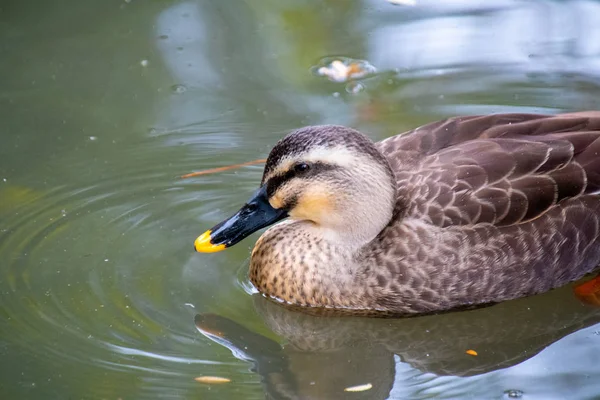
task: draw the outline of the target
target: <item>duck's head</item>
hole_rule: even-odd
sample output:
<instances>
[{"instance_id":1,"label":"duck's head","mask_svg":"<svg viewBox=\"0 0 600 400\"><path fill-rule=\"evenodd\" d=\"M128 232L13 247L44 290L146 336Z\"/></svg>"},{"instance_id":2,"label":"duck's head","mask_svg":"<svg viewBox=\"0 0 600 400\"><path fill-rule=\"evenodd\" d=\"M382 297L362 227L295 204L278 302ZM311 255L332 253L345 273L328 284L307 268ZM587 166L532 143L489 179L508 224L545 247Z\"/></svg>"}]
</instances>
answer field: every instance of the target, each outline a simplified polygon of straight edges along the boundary
<instances>
[{"instance_id":1,"label":"duck's head","mask_svg":"<svg viewBox=\"0 0 600 400\"><path fill-rule=\"evenodd\" d=\"M326 125L307 127L294 131L278 142L270 153L266 163L260 187L251 198L236 214L207 231L195 240L195 249L199 252L213 252L222 250L235 244L255 231L288 217L294 220L303 221L320 232L325 237L350 245L362 245L373 239L390 221L395 206L395 180L388 161L376 148L371 140L356 130L341 126Z\"/></svg>"}]
</instances>

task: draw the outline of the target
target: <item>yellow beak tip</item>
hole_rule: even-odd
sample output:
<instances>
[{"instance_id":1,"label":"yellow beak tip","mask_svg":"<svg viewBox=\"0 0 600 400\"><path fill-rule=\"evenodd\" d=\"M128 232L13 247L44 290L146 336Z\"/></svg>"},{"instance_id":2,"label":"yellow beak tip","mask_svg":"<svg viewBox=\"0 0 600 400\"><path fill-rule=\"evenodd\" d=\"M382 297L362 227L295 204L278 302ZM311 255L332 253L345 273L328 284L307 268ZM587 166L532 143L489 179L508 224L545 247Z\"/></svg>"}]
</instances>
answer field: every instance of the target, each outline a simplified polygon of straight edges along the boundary
<instances>
[{"instance_id":1,"label":"yellow beak tip","mask_svg":"<svg viewBox=\"0 0 600 400\"><path fill-rule=\"evenodd\" d=\"M226 248L225 244L215 245L211 243L211 232L212 231L208 230L196 239L194 243L194 247L197 252L206 253L218 252Z\"/></svg>"}]
</instances>

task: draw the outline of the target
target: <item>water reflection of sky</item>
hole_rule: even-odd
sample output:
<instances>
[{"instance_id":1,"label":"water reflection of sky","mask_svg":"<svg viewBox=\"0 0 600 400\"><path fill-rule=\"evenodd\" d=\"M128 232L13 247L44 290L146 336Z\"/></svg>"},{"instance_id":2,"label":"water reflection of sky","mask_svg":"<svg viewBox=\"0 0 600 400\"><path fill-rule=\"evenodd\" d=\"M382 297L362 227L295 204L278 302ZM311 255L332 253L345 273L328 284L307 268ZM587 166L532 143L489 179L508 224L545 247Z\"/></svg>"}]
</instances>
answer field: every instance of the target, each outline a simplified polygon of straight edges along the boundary
<instances>
[{"instance_id":1,"label":"water reflection of sky","mask_svg":"<svg viewBox=\"0 0 600 400\"><path fill-rule=\"evenodd\" d=\"M394 22L394 18L387 16L383 26L375 27L369 42L371 61L384 68L404 68L412 70L428 70L467 65L489 65L499 68L506 66L526 72L541 72L545 74L556 72L586 73L597 77L600 64L600 3L593 1L551 2L505 1L451 1L447 2L429 1L420 2L420 10L409 14L401 25ZM391 15L401 16L404 11L399 9ZM371 0L370 4L374 7L382 2Z\"/></svg>"},{"instance_id":2,"label":"water reflection of sky","mask_svg":"<svg viewBox=\"0 0 600 400\"><path fill-rule=\"evenodd\" d=\"M465 387L469 387L468 394L469 398L477 399L490 398L509 398L508 391L521 392L523 398L534 398L548 400L562 400L568 398L579 398L583 399L596 398L600 390L600 383L597 379L596 369L600 359L599 353L592 349L598 349L600 345L600 324L583 329L556 342L532 358L512 367L472 377L457 378L445 376L439 377L433 374L421 374L410 366L396 358L396 378L389 399L405 399L414 398L417 387L423 397L430 395L435 398L452 399L465 398Z\"/></svg>"},{"instance_id":3,"label":"water reflection of sky","mask_svg":"<svg viewBox=\"0 0 600 400\"><path fill-rule=\"evenodd\" d=\"M419 1L417 7L393 6L381 0L363 1L359 12L338 23L359 41L359 52L389 78L400 79L406 84L388 95L394 102L412 101L413 113L434 112L440 116L464 113L524 111L537 112L556 112L567 107L592 108L597 102L594 96L582 99L583 86L596 87L600 62L600 3L592 1L555 2L547 1L529 2L505 0L491 1ZM316 92L298 84L308 79L308 66L281 70L281 65L293 63L286 41L291 34L280 28L279 13L295 9L288 3L275 4L265 9L253 10L247 5L240 5L239 13L263 13L261 23L236 25L237 20L230 21L232 14L218 7L206 7L194 2L181 2L163 11L157 19L155 36L168 35L168 40L158 40L158 49L172 76L174 85L181 85L191 91L172 100L168 113L161 113L158 125L197 126L199 121L207 128L230 125L232 130L245 129L243 108L255 106L255 111L264 114L281 112L296 116L307 123L356 123L350 103L329 97L335 90ZM484 96L493 92L513 98L522 104L517 107L499 101L465 105L464 96ZM245 57L247 50L245 40L259 44L250 46L260 57ZM535 101L543 92L543 87L548 87L546 97L556 97L554 101ZM253 98L247 96L255 90L268 92L268 96ZM331 41L341 43L340 48L348 48L348 42L335 36ZM558 94L552 87L566 84L567 88ZM332 44L330 54L320 54L321 58L339 53ZM227 138L237 143L236 135L229 131ZM228 25L233 33L225 34ZM211 96L197 95L200 91ZM215 9L220 15L214 19Z\"/></svg>"}]
</instances>

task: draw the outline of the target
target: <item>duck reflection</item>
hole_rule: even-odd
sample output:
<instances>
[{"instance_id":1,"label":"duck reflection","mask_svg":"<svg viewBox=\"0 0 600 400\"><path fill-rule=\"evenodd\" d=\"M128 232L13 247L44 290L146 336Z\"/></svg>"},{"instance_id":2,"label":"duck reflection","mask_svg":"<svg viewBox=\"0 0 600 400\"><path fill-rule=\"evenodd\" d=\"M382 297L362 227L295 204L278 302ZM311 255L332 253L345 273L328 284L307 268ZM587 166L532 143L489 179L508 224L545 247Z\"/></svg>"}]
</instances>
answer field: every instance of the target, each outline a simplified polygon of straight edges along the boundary
<instances>
[{"instance_id":1,"label":"duck reflection","mask_svg":"<svg viewBox=\"0 0 600 400\"><path fill-rule=\"evenodd\" d=\"M230 349L236 357L252 362L257 373L261 376L267 399L388 399L396 378L397 359L420 371L439 375L472 376L512 366L534 356L546 347L565 336L580 329L600 322L600 309L583 304L572 295L569 287L547 294L468 311L399 319L312 315L286 308L259 295L254 296L255 308L269 328L283 339L281 344L260 334L250 331L242 325L227 318L212 314L198 314L194 320L199 331L214 341Z\"/></svg>"}]
</instances>

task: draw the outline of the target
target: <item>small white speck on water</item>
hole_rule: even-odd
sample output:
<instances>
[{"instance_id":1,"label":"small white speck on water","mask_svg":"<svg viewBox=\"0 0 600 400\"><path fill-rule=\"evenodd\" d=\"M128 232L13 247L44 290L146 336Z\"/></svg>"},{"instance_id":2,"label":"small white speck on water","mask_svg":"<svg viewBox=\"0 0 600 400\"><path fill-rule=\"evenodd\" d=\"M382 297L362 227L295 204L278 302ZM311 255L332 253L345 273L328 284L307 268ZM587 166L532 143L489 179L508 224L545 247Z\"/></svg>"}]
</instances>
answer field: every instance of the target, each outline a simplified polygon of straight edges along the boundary
<instances>
[{"instance_id":1,"label":"small white speck on water","mask_svg":"<svg viewBox=\"0 0 600 400\"><path fill-rule=\"evenodd\" d=\"M343 390L346 392L359 392L366 391L372 389L373 385L370 383L366 383L368 384L364 384L355 386L348 387Z\"/></svg>"},{"instance_id":2,"label":"small white speck on water","mask_svg":"<svg viewBox=\"0 0 600 400\"><path fill-rule=\"evenodd\" d=\"M108 257L107 259L104 259L104 262L108 262L109 261Z\"/></svg>"},{"instance_id":3,"label":"small white speck on water","mask_svg":"<svg viewBox=\"0 0 600 400\"><path fill-rule=\"evenodd\" d=\"M3 178L3 182L7 182L7 179L5 178Z\"/></svg>"},{"instance_id":4,"label":"small white speck on water","mask_svg":"<svg viewBox=\"0 0 600 400\"><path fill-rule=\"evenodd\" d=\"M360 84L362 83L355 82L351 82L353 83L349 83L346 87L346 91L351 94L356 94L364 90L364 85Z\"/></svg>"},{"instance_id":5,"label":"small white speck on water","mask_svg":"<svg viewBox=\"0 0 600 400\"><path fill-rule=\"evenodd\" d=\"M184 305L189 307L195 309L195 308L194 304L190 303L184 303Z\"/></svg>"},{"instance_id":6,"label":"small white speck on water","mask_svg":"<svg viewBox=\"0 0 600 400\"><path fill-rule=\"evenodd\" d=\"M140 61L140 65L143 67L147 67L149 65L149 61L146 59L144 59Z\"/></svg>"},{"instance_id":7,"label":"small white speck on water","mask_svg":"<svg viewBox=\"0 0 600 400\"><path fill-rule=\"evenodd\" d=\"M91 141L96 141L97 139L97 137L95 136L90 136L89 139Z\"/></svg>"},{"instance_id":8,"label":"small white speck on water","mask_svg":"<svg viewBox=\"0 0 600 400\"><path fill-rule=\"evenodd\" d=\"M195 380L195 381L200 383L209 384L220 384L227 383L231 382L231 379L222 377L214 376L200 376L193 379Z\"/></svg>"},{"instance_id":9,"label":"small white speck on water","mask_svg":"<svg viewBox=\"0 0 600 400\"><path fill-rule=\"evenodd\" d=\"M523 395L523 391L514 389L509 389L504 392L505 398L512 399L517 399L522 397Z\"/></svg>"},{"instance_id":10,"label":"small white speck on water","mask_svg":"<svg viewBox=\"0 0 600 400\"><path fill-rule=\"evenodd\" d=\"M172 92L176 93L177 94L181 94L187 91L187 87L185 85L177 84L171 87Z\"/></svg>"}]
</instances>

